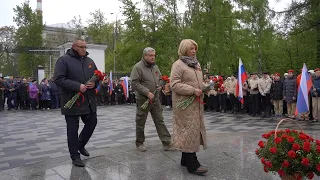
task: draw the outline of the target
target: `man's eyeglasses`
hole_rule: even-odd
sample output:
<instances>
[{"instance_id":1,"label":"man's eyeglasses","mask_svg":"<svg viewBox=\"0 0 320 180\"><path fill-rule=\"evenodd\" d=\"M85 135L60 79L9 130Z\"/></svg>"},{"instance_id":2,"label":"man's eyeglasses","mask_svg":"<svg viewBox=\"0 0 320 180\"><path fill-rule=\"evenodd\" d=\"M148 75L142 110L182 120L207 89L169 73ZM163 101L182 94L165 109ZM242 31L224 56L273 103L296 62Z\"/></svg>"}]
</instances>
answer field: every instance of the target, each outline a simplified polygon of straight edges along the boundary
<instances>
[{"instance_id":1,"label":"man's eyeglasses","mask_svg":"<svg viewBox=\"0 0 320 180\"><path fill-rule=\"evenodd\" d=\"M82 49L87 49L87 46L82 46L74 45Z\"/></svg>"}]
</instances>

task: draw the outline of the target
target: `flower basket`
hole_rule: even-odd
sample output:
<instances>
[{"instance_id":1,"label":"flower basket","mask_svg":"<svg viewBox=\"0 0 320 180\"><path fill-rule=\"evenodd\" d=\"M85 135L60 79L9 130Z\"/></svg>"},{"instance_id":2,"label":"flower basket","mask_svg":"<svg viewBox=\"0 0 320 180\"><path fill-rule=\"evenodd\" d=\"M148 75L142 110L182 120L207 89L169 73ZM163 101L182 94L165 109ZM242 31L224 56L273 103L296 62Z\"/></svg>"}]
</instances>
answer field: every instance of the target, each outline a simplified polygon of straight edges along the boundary
<instances>
[{"instance_id":1,"label":"flower basket","mask_svg":"<svg viewBox=\"0 0 320 180\"><path fill-rule=\"evenodd\" d=\"M304 133L298 123L291 119L287 118L281 120L277 125L275 130L264 134L262 136L266 141L261 140L258 144L259 147L256 151L256 153L264 167L264 171L267 172L277 173L284 180L300 180L304 178L313 179L314 175L320 176L320 140L315 140L310 136ZM300 130L300 131L288 129L282 130L278 130L280 124L285 121L291 121L296 123Z\"/></svg>"}]
</instances>

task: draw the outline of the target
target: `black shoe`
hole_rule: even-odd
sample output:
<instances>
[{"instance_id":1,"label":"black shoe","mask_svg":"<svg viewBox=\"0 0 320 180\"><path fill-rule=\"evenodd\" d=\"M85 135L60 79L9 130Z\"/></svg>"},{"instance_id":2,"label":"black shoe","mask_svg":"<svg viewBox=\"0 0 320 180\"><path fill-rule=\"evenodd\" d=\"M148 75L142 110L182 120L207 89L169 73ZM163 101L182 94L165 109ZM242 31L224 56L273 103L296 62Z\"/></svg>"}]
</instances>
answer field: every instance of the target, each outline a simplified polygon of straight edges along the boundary
<instances>
[{"instance_id":1,"label":"black shoe","mask_svg":"<svg viewBox=\"0 0 320 180\"><path fill-rule=\"evenodd\" d=\"M72 163L74 166L81 167L85 167L85 165L80 158L73 160Z\"/></svg>"},{"instance_id":2,"label":"black shoe","mask_svg":"<svg viewBox=\"0 0 320 180\"><path fill-rule=\"evenodd\" d=\"M87 150L83 147L84 148L80 148L79 150L80 154L81 154L88 157L89 155L90 157L90 155Z\"/></svg>"}]
</instances>

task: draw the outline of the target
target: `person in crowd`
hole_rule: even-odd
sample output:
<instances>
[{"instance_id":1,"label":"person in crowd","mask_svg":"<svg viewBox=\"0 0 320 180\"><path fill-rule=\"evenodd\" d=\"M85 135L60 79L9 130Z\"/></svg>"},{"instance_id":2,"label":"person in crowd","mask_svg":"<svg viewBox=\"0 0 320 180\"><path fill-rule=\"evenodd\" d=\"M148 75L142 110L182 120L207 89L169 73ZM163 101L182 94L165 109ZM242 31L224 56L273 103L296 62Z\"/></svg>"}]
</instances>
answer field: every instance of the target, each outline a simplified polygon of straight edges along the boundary
<instances>
[{"instance_id":1,"label":"person in crowd","mask_svg":"<svg viewBox=\"0 0 320 180\"><path fill-rule=\"evenodd\" d=\"M283 93L284 99L287 103L287 105L288 117L293 118L295 118L295 113L296 105L297 89L296 78L294 78L294 72L293 70L289 70L288 72L288 76L285 80L283 86Z\"/></svg>"},{"instance_id":2,"label":"person in crowd","mask_svg":"<svg viewBox=\"0 0 320 180\"><path fill-rule=\"evenodd\" d=\"M0 111L3 111L4 109L5 100L5 96L6 86L4 81L2 77L0 77Z\"/></svg>"},{"instance_id":3,"label":"person in crowd","mask_svg":"<svg viewBox=\"0 0 320 180\"><path fill-rule=\"evenodd\" d=\"M249 105L248 90L248 84L246 80L243 84L242 89L243 95L243 99L244 101L243 106L241 103L241 107L243 108L241 108L242 114L247 113L249 112L248 107L249 109Z\"/></svg>"},{"instance_id":4,"label":"person in crowd","mask_svg":"<svg viewBox=\"0 0 320 180\"><path fill-rule=\"evenodd\" d=\"M58 109L60 107L59 94L59 90L52 77L52 79L49 80L50 93L51 99L51 108L54 109Z\"/></svg>"},{"instance_id":5,"label":"person in crowd","mask_svg":"<svg viewBox=\"0 0 320 180\"><path fill-rule=\"evenodd\" d=\"M97 70L96 65L92 59L88 57L88 53L86 50L86 41L80 38L76 38L73 42L72 48L67 50L66 54L59 58L56 63L54 75L54 80L56 84L60 89L61 101L61 112L65 117L67 125L67 130L68 146L73 165L80 167L84 167L86 165L81 160L79 152L85 156L90 156L89 152L85 148L86 145L93 133L97 123L97 113L95 88L97 88L99 81L91 82L87 82L94 74L94 70ZM64 106L73 96L80 92L83 96L83 102L74 105L70 108L64 108ZM79 118L81 118L84 124L84 126L79 136L78 134L79 124Z\"/></svg>"},{"instance_id":6,"label":"person in crowd","mask_svg":"<svg viewBox=\"0 0 320 180\"><path fill-rule=\"evenodd\" d=\"M42 83L40 85L41 99L40 99L42 102L42 110L49 110L50 108L51 99L51 95L50 90L51 88L47 79L45 77L42 81Z\"/></svg>"},{"instance_id":7,"label":"person in crowd","mask_svg":"<svg viewBox=\"0 0 320 180\"><path fill-rule=\"evenodd\" d=\"M37 86L37 82L36 80L32 80L32 84L29 87L29 95L31 103L31 106L32 110L36 110L37 108L37 101L39 90Z\"/></svg>"},{"instance_id":8,"label":"person in crowd","mask_svg":"<svg viewBox=\"0 0 320 180\"><path fill-rule=\"evenodd\" d=\"M230 80L229 79L226 89L227 87L227 92L229 95L229 97L231 105L231 113L235 113L238 112L238 101L235 94L236 89L237 79L236 80L235 75L231 75Z\"/></svg>"},{"instance_id":9,"label":"person in crowd","mask_svg":"<svg viewBox=\"0 0 320 180\"><path fill-rule=\"evenodd\" d=\"M147 120L148 112L151 112L152 118L155 124L158 135L163 145L165 151L174 150L171 145L171 136L163 120L164 119L162 113L163 111L160 100L160 93L159 91L163 88L160 85L160 83L162 76L158 67L155 63L156 51L152 47L148 47L143 50L143 57L139 62L135 64L131 72L132 88L135 91L137 104L136 119L136 146L139 151L143 152L147 151L144 145L145 138L145 134L144 132L146 120ZM141 108L141 107L147 99L150 102L146 109Z\"/></svg>"},{"instance_id":10,"label":"person in crowd","mask_svg":"<svg viewBox=\"0 0 320 180\"><path fill-rule=\"evenodd\" d=\"M172 89L173 115L173 146L182 152L181 165L186 167L189 173L193 173L199 175L204 175L208 170L200 165L196 154L199 150L201 144L205 150L207 147L205 127L203 118L204 114L203 110L203 106L199 101L195 100L185 109L180 109L176 107L178 101L184 100L190 96L194 95L201 99L203 86L203 77L200 65L196 57L196 53L198 49L198 44L193 40L189 39L185 39L181 41L178 52L179 59L173 63L171 70L170 82Z\"/></svg>"},{"instance_id":11,"label":"person in crowd","mask_svg":"<svg viewBox=\"0 0 320 180\"><path fill-rule=\"evenodd\" d=\"M9 112L12 108L13 108L17 110L18 105L17 107L16 103L17 105L17 96L18 88L18 84L15 82L14 81L13 77L10 77L9 81L6 84L7 89L6 87L7 91L7 104Z\"/></svg>"},{"instance_id":12,"label":"person in crowd","mask_svg":"<svg viewBox=\"0 0 320 180\"><path fill-rule=\"evenodd\" d=\"M320 96L319 98L320 92L320 68L316 68L314 71L315 73L315 77L313 81L313 86L311 90L312 102L312 108L313 118L313 122L318 122L320 119Z\"/></svg>"},{"instance_id":13,"label":"person in crowd","mask_svg":"<svg viewBox=\"0 0 320 180\"><path fill-rule=\"evenodd\" d=\"M219 83L220 81L219 86L218 93L219 99L221 110L220 112L226 113L227 111L227 94L224 78L223 76L219 76Z\"/></svg>"},{"instance_id":14,"label":"person in crowd","mask_svg":"<svg viewBox=\"0 0 320 180\"><path fill-rule=\"evenodd\" d=\"M271 93L271 99L273 103L274 107L275 116L276 120L277 118L281 118L283 113L283 83L280 78L280 74L279 73L275 73L274 76L274 80L271 86L270 95Z\"/></svg>"},{"instance_id":15,"label":"person in crowd","mask_svg":"<svg viewBox=\"0 0 320 180\"><path fill-rule=\"evenodd\" d=\"M20 103L20 109L22 109L26 110L30 109L30 105L29 90L29 83L28 83L26 78L24 78L20 84L19 86L19 90L17 91L19 91Z\"/></svg>"},{"instance_id":16,"label":"person in crowd","mask_svg":"<svg viewBox=\"0 0 320 180\"><path fill-rule=\"evenodd\" d=\"M20 96L19 89L21 84L22 84L21 80L23 79L20 77L16 77L15 80L16 82L15 83L17 84L16 93L16 100L15 107L16 111L20 106L20 109L22 109L21 97Z\"/></svg>"},{"instance_id":17,"label":"person in crowd","mask_svg":"<svg viewBox=\"0 0 320 180\"><path fill-rule=\"evenodd\" d=\"M252 77L249 81L250 98L250 104L252 116L254 116L258 115L259 97L259 89L258 85L259 83L259 79L257 75L257 73L252 73Z\"/></svg>"},{"instance_id":18,"label":"person in crowd","mask_svg":"<svg viewBox=\"0 0 320 180\"><path fill-rule=\"evenodd\" d=\"M263 114L262 117L264 117L269 118L271 113L271 106L270 102L271 98L270 97L270 91L272 83L272 81L270 77L268 72L266 72L262 75L264 76L259 80L258 87L261 97L261 105Z\"/></svg>"},{"instance_id":19,"label":"person in crowd","mask_svg":"<svg viewBox=\"0 0 320 180\"><path fill-rule=\"evenodd\" d=\"M118 81L116 86L114 90L115 90L116 94L117 101L119 105L123 104L124 102L124 96L123 98L124 94L123 87L121 82L123 81Z\"/></svg>"}]
</instances>

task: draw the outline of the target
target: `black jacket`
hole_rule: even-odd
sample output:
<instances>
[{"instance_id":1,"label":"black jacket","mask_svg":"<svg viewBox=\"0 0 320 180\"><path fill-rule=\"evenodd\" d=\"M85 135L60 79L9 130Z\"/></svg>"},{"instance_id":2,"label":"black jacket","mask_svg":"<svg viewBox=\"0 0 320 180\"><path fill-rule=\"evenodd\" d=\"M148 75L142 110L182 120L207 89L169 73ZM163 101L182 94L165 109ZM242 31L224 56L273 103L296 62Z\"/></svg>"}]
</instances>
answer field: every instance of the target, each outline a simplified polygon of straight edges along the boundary
<instances>
[{"instance_id":1,"label":"black jacket","mask_svg":"<svg viewBox=\"0 0 320 180\"><path fill-rule=\"evenodd\" d=\"M271 86L270 95L271 93L271 99L276 100L283 100L283 85L282 81L274 81Z\"/></svg>"},{"instance_id":2,"label":"black jacket","mask_svg":"<svg viewBox=\"0 0 320 180\"><path fill-rule=\"evenodd\" d=\"M63 107L76 93L80 92L80 84L86 84L89 79L93 76L94 72L97 68L94 62L91 58L87 57L88 53L85 57L80 57L78 53L72 49L68 49L66 54L59 58L56 63L55 68L54 77L54 81L60 89L61 103L61 110L62 114L67 115L80 115L89 114L92 112L96 112L96 106L95 89L89 89L83 94L84 98L84 102L82 102L83 98L81 96L78 100L79 103L74 104L70 110ZM97 87L98 82L99 81L95 82Z\"/></svg>"}]
</instances>

